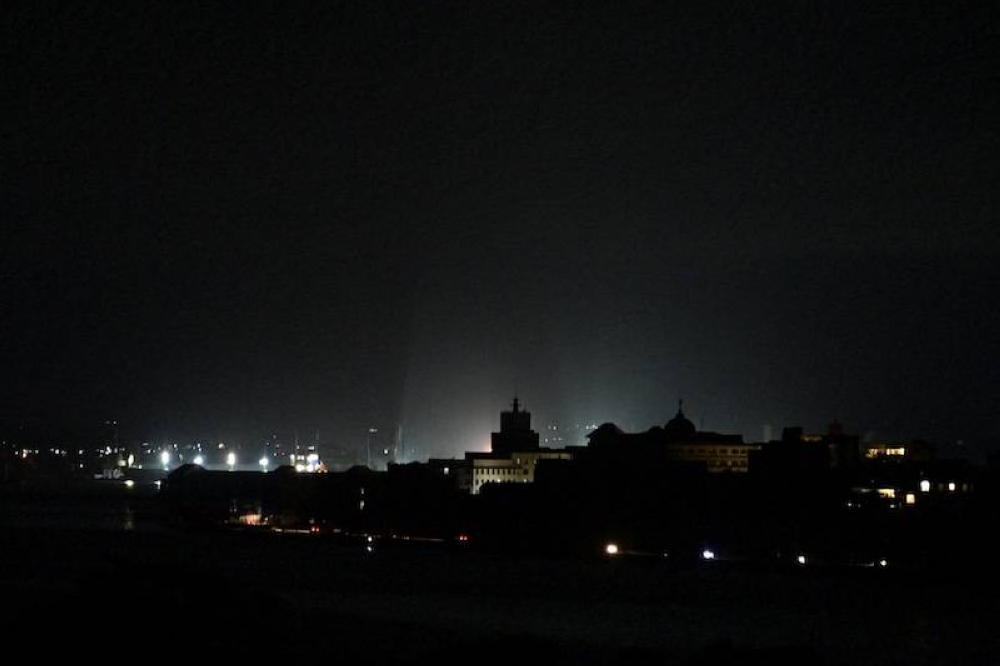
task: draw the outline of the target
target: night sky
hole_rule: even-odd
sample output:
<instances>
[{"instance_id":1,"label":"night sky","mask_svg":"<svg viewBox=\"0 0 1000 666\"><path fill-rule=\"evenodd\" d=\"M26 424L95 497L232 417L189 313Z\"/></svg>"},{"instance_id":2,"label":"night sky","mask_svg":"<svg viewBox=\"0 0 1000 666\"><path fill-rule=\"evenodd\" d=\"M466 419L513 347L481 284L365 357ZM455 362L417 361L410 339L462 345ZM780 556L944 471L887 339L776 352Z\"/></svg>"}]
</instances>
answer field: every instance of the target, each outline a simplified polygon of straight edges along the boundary
<instances>
[{"instance_id":1,"label":"night sky","mask_svg":"<svg viewBox=\"0 0 1000 666\"><path fill-rule=\"evenodd\" d=\"M672 418L680 397L695 425L760 441L766 424L820 430L835 419L865 438L920 438L1000 449L998 156L997 11L988 4L955 10L950 3L905 3L892 10L837 4L761 13L751 5L591 3L221 3L4 3L0 40L4 63L0 235L0 428L64 440L116 418L125 438L258 440L274 432L354 446L369 428L402 426L406 442L427 457L483 448L515 392L534 415L534 427L614 422L627 429L644 429Z\"/></svg>"}]
</instances>

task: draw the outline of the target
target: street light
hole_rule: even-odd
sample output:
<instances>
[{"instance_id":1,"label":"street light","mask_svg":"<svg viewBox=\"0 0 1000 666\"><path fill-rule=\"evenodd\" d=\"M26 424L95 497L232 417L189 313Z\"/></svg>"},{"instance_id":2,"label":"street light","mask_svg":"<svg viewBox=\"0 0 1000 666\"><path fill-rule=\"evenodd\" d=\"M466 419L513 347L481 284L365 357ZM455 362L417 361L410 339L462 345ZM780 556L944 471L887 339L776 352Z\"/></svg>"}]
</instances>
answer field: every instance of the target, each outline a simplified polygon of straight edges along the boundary
<instances>
[{"instance_id":1,"label":"street light","mask_svg":"<svg viewBox=\"0 0 1000 666\"><path fill-rule=\"evenodd\" d=\"M236 463L236 456L235 452L230 451L227 455L226 460L227 464L232 472Z\"/></svg>"}]
</instances>

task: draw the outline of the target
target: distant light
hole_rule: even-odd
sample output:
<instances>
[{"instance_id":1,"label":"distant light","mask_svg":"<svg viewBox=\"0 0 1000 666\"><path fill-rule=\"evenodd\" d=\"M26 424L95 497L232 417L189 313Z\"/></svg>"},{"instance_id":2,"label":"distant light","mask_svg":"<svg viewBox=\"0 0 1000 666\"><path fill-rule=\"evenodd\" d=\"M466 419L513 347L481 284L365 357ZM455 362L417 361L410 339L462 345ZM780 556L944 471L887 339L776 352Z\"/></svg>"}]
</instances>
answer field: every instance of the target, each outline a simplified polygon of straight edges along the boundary
<instances>
[{"instance_id":1,"label":"distant light","mask_svg":"<svg viewBox=\"0 0 1000 666\"><path fill-rule=\"evenodd\" d=\"M170 453L167 451L162 451L160 455L160 459L162 464L165 468L169 465L170 459Z\"/></svg>"},{"instance_id":2,"label":"distant light","mask_svg":"<svg viewBox=\"0 0 1000 666\"><path fill-rule=\"evenodd\" d=\"M162 484L162 480L157 479L159 480L154 481L154 486L159 490Z\"/></svg>"},{"instance_id":3,"label":"distant light","mask_svg":"<svg viewBox=\"0 0 1000 666\"><path fill-rule=\"evenodd\" d=\"M879 566L884 568L885 567L888 565L887 560L883 558L878 561Z\"/></svg>"},{"instance_id":4,"label":"distant light","mask_svg":"<svg viewBox=\"0 0 1000 666\"><path fill-rule=\"evenodd\" d=\"M712 560L715 558L715 554L713 550L709 549L704 549L702 553L702 558L705 560Z\"/></svg>"},{"instance_id":5,"label":"distant light","mask_svg":"<svg viewBox=\"0 0 1000 666\"><path fill-rule=\"evenodd\" d=\"M801 565L805 565L807 561L806 556L801 554L796 557L797 562Z\"/></svg>"},{"instance_id":6,"label":"distant light","mask_svg":"<svg viewBox=\"0 0 1000 666\"><path fill-rule=\"evenodd\" d=\"M129 488L130 488L134 487L135 483L133 479L128 479L124 481L124 485Z\"/></svg>"},{"instance_id":7,"label":"distant light","mask_svg":"<svg viewBox=\"0 0 1000 666\"><path fill-rule=\"evenodd\" d=\"M605 547L606 554L611 555L616 555L620 552L617 544L613 543L608 543Z\"/></svg>"},{"instance_id":8,"label":"distant light","mask_svg":"<svg viewBox=\"0 0 1000 666\"><path fill-rule=\"evenodd\" d=\"M224 448L224 443L220 442L218 445L218 449L221 450Z\"/></svg>"},{"instance_id":9,"label":"distant light","mask_svg":"<svg viewBox=\"0 0 1000 666\"><path fill-rule=\"evenodd\" d=\"M905 498L905 503L908 505L914 505L916 502L916 495L913 493L906 493Z\"/></svg>"},{"instance_id":10,"label":"distant light","mask_svg":"<svg viewBox=\"0 0 1000 666\"><path fill-rule=\"evenodd\" d=\"M135 461L135 457L134 455L130 453L127 459L127 463L129 467L133 466L133 465Z\"/></svg>"},{"instance_id":11,"label":"distant light","mask_svg":"<svg viewBox=\"0 0 1000 666\"><path fill-rule=\"evenodd\" d=\"M305 466L300 463L295 465L295 468L296 472L301 472L305 471Z\"/></svg>"},{"instance_id":12,"label":"distant light","mask_svg":"<svg viewBox=\"0 0 1000 666\"><path fill-rule=\"evenodd\" d=\"M955 482L949 482L948 485L948 489L950 492L954 492L956 490L956 486Z\"/></svg>"},{"instance_id":13,"label":"distant light","mask_svg":"<svg viewBox=\"0 0 1000 666\"><path fill-rule=\"evenodd\" d=\"M258 460L259 464L262 468L267 468L270 462L267 456L262 456L259 461Z\"/></svg>"},{"instance_id":14,"label":"distant light","mask_svg":"<svg viewBox=\"0 0 1000 666\"><path fill-rule=\"evenodd\" d=\"M227 465L231 467L235 466L236 462L236 456L235 452L230 451L227 455L226 459Z\"/></svg>"},{"instance_id":15,"label":"distant light","mask_svg":"<svg viewBox=\"0 0 1000 666\"><path fill-rule=\"evenodd\" d=\"M443 474L448 475L450 471L449 466L448 468L447 466L443 468Z\"/></svg>"},{"instance_id":16,"label":"distant light","mask_svg":"<svg viewBox=\"0 0 1000 666\"><path fill-rule=\"evenodd\" d=\"M463 533L458 535L458 541L462 542L466 542L469 540L469 536Z\"/></svg>"},{"instance_id":17,"label":"distant light","mask_svg":"<svg viewBox=\"0 0 1000 666\"><path fill-rule=\"evenodd\" d=\"M204 464L204 457L200 454L195 456L193 460L194 464L201 466L205 465Z\"/></svg>"},{"instance_id":18,"label":"distant light","mask_svg":"<svg viewBox=\"0 0 1000 666\"><path fill-rule=\"evenodd\" d=\"M920 480L920 491L926 493L930 491L931 486L931 482L926 479Z\"/></svg>"}]
</instances>

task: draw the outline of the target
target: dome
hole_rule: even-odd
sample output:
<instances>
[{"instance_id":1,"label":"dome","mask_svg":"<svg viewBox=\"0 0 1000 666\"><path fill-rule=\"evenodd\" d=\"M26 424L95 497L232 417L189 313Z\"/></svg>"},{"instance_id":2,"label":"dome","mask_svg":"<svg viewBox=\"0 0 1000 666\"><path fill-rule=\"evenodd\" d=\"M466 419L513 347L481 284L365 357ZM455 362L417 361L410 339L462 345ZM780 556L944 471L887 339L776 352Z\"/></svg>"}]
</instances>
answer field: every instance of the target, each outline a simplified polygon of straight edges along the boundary
<instances>
[{"instance_id":1,"label":"dome","mask_svg":"<svg viewBox=\"0 0 1000 666\"><path fill-rule=\"evenodd\" d=\"M682 408L682 400L679 404L678 411L674 418L667 422L664 429L668 437L675 439L690 438L694 437L697 431L695 425L688 419L684 416Z\"/></svg>"}]
</instances>

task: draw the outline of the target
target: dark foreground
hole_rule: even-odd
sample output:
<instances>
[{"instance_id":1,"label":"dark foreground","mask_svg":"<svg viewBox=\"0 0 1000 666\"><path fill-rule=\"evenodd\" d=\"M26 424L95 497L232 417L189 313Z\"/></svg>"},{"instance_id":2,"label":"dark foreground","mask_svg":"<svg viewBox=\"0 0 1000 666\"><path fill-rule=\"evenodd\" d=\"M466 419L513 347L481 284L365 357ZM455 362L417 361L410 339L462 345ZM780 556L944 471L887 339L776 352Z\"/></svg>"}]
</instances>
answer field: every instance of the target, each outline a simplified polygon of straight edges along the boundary
<instances>
[{"instance_id":1,"label":"dark foreground","mask_svg":"<svg viewBox=\"0 0 1000 666\"><path fill-rule=\"evenodd\" d=\"M44 657L189 660L204 657L259 663L279 658L294 663L481 663L834 664L1000 664L1000 607L995 580L982 573L939 571L919 575L887 569L784 568L724 562L679 565L660 559L635 557L572 559L503 555L430 543L380 541L370 553L363 542L309 535L179 531L158 520L152 500L94 499L76 502L9 498L0 516L0 586L8 648L22 638Z\"/></svg>"}]
</instances>

